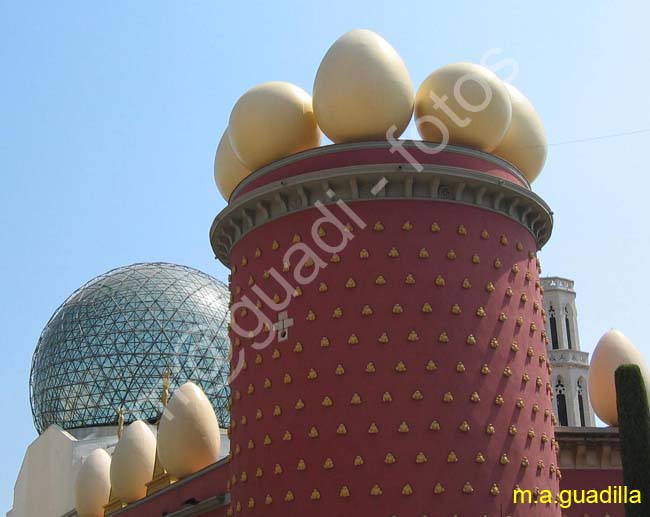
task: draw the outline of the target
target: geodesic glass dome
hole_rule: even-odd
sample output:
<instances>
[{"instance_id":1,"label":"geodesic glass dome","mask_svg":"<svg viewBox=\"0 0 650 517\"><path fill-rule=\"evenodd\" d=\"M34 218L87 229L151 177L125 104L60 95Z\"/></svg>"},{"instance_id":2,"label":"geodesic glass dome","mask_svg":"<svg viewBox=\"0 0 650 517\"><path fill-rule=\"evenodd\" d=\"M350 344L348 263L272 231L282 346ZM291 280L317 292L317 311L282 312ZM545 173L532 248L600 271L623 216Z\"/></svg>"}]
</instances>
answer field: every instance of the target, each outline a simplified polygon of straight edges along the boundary
<instances>
[{"instance_id":1,"label":"geodesic glass dome","mask_svg":"<svg viewBox=\"0 0 650 517\"><path fill-rule=\"evenodd\" d=\"M34 422L39 433L54 423L65 429L72 429L117 424L117 411L123 407L126 423L139 419L152 422L158 419L163 408L160 400L163 376L168 367L171 373L170 392L188 380L200 386L212 402L221 426L225 427L229 424L227 376L229 372L228 354L229 290L224 284L198 270L168 263L142 263L115 269L90 281L72 294L54 313L40 336L33 358L30 379L30 398Z\"/></svg>"}]
</instances>

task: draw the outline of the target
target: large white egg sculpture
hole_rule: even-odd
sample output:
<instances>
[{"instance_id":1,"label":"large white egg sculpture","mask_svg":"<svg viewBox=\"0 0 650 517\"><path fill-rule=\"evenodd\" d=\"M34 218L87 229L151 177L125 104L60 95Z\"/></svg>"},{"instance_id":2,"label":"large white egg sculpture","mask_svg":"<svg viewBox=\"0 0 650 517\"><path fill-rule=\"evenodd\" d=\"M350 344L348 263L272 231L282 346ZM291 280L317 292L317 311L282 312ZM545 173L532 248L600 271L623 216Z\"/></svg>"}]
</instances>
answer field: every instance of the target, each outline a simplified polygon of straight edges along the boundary
<instances>
[{"instance_id":1,"label":"large white egg sculpture","mask_svg":"<svg viewBox=\"0 0 650 517\"><path fill-rule=\"evenodd\" d=\"M230 115L228 131L232 148L239 159L248 169L252 171L286 156L311 148L319 147L321 134L316 122L311 97L307 92L293 84L285 82L267 82L254 87L242 95L236 103Z\"/></svg>"},{"instance_id":2,"label":"large white egg sculpture","mask_svg":"<svg viewBox=\"0 0 650 517\"><path fill-rule=\"evenodd\" d=\"M111 487L110 480L110 474L111 456L103 449L96 449L88 455L81 466L77 475L75 486L75 507L79 517L104 517L104 507L109 501ZM33 495L37 497L38 493Z\"/></svg>"},{"instance_id":3,"label":"large white egg sculpture","mask_svg":"<svg viewBox=\"0 0 650 517\"><path fill-rule=\"evenodd\" d=\"M220 192L225 199L228 200L233 191L240 182L251 173L241 162L235 154L231 146L227 129L220 139L215 155L214 162L214 176L215 182Z\"/></svg>"},{"instance_id":4,"label":"large white egg sculpture","mask_svg":"<svg viewBox=\"0 0 650 517\"><path fill-rule=\"evenodd\" d=\"M512 113L510 97L504 83L489 69L476 64L462 62L444 66L436 70L425 79L417 91L415 102L415 115L418 131L424 140L468 147L487 152L494 150L503 139L511 123Z\"/></svg>"},{"instance_id":5,"label":"large white egg sculpture","mask_svg":"<svg viewBox=\"0 0 650 517\"><path fill-rule=\"evenodd\" d=\"M147 489L146 484L152 480L156 454L156 439L154 434L145 422L138 420L126 427L114 452L111 463L110 472L111 484L114 496L124 503L129 503L145 497Z\"/></svg>"},{"instance_id":6,"label":"large white egg sculpture","mask_svg":"<svg viewBox=\"0 0 650 517\"><path fill-rule=\"evenodd\" d=\"M158 436L158 453L161 463L172 477L182 478L195 472L217 461L219 455L221 438L218 421L211 403L202 390L192 382L187 382L175 391L164 412L159 425Z\"/></svg>"},{"instance_id":7,"label":"large white egg sculpture","mask_svg":"<svg viewBox=\"0 0 650 517\"><path fill-rule=\"evenodd\" d=\"M503 139L493 151L494 154L506 160L519 169L530 182L534 181L540 173L545 163L547 152L547 140L542 120L532 104L520 91L510 84L506 84L512 105L512 117L510 125Z\"/></svg>"},{"instance_id":8,"label":"large white egg sculpture","mask_svg":"<svg viewBox=\"0 0 650 517\"><path fill-rule=\"evenodd\" d=\"M634 364L639 366L646 386L646 391L650 394L650 376L644 360L640 352L628 338L619 331L612 329L603 335L599 341L592 355L588 376L588 383L590 400L595 412L602 421L612 426L618 425L617 398L615 380L615 372L618 367L624 364Z\"/></svg>"},{"instance_id":9,"label":"large white egg sculpture","mask_svg":"<svg viewBox=\"0 0 650 517\"><path fill-rule=\"evenodd\" d=\"M313 100L317 121L323 132L335 143L375 140L385 140L390 126L396 126L391 136L397 139L406 128L412 116L414 100L413 85L406 65L394 48L378 34L368 30L356 29L341 36L330 48L321 62L314 83Z\"/></svg>"}]
</instances>

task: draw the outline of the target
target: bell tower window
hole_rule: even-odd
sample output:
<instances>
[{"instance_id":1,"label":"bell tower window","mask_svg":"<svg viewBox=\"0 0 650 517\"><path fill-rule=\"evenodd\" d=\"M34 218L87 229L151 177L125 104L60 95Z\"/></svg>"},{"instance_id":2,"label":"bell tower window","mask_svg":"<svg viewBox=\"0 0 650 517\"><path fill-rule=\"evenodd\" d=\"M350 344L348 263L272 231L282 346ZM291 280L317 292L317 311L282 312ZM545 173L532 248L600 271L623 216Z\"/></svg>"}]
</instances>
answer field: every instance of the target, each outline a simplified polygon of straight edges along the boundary
<instances>
[{"instance_id":1,"label":"bell tower window","mask_svg":"<svg viewBox=\"0 0 650 517\"><path fill-rule=\"evenodd\" d=\"M585 410L583 392L582 383L580 378L577 383L578 401L580 421L580 425L583 427L586 425L585 420Z\"/></svg>"},{"instance_id":2,"label":"bell tower window","mask_svg":"<svg viewBox=\"0 0 650 517\"><path fill-rule=\"evenodd\" d=\"M561 426L568 426L568 421L567 406L566 401L565 388L561 378L558 378L555 388L557 407L559 422Z\"/></svg>"},{"instance_id":3,"label":"bell tower window","mask_svg":"<svg viewBox=\"0 0 650 517\"><path fill-rule=\"evenodd\" d=\"M549 310L550 325L551 337L552 349L556 350L559 348L559 344L557 328L557 323L555 315L555 309L551 306Z\"/></svg>"}]
</instances>

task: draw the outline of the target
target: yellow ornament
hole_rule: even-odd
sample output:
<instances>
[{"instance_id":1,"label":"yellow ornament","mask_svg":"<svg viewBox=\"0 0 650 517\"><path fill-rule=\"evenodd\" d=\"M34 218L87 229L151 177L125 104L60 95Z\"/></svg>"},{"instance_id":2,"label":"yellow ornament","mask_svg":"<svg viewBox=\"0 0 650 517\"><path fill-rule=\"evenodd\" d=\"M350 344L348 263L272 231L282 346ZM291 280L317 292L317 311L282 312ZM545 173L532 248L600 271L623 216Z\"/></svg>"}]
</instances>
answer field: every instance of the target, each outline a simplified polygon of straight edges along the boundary
<instances>
[{"instance_id":1,"label":"yellow ornament","mask_svg":"<svg viewBox=\"0 0 650 517\"><path fill-rule=\"evenodd\" d=\"M470 482L466 482L463 487L462 490L463 493L468 495L473 493L474 491L474 490Z\"/></svg>"}]
</instances>

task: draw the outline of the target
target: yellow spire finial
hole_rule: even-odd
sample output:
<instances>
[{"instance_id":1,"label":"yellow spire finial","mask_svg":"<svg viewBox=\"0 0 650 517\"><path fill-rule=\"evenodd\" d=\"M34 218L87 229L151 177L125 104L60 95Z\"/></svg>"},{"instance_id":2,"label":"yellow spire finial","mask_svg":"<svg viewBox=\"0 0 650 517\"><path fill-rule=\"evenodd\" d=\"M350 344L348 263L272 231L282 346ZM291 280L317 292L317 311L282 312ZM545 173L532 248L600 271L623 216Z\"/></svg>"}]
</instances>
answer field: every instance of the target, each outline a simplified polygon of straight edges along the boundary
<instances>
[{"instance_id":1,"label":"yellow spire finial","mask_svg":"<svg viewBox=\"0 0 650 517\"><path fill-rule=\"evenodd\" d=\"M171 372L169 368L166 368L165 372L163 376L163 387L162 391L161 400L163 407L166 407L169 399L169 394L170 382Z\"/></svg>"},{"instance_id":2,"label":"yellow spire finial","mask_svg":"<svg viewBox=\"0 0 650 517\"><path fill-rule=\"evenodd\" d=\"M121 406L118 411L118 421L117 419L118 427L117 432L118 440L121 439L121 438L123 431L125 418L124 420L124 410Z\"/></svg>"}]
</instances>

